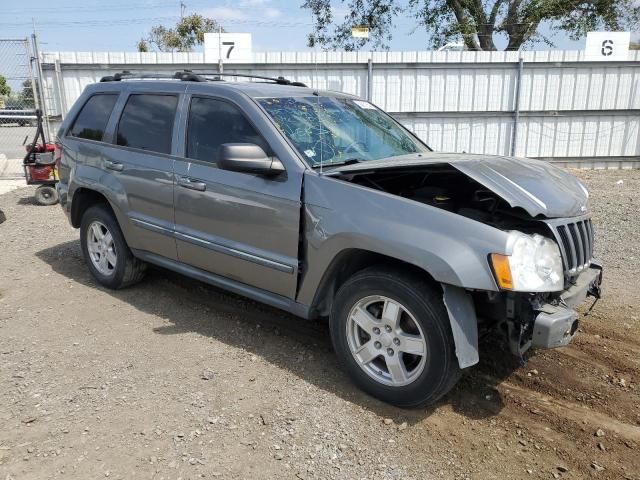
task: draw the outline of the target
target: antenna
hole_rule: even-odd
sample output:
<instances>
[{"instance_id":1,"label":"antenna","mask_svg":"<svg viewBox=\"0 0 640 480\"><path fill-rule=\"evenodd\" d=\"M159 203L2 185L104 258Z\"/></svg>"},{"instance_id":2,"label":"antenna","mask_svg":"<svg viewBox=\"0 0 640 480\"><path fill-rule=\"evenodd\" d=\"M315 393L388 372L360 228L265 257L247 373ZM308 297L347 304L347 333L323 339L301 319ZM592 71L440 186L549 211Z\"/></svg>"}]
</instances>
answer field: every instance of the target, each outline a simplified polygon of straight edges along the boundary
<instances>
[{"instance_id":1,"label":"antenna","mask_svg":"<svg viewBox=\"0 0 640 480\"><path fill-rule=\"evenodd\" d=\"M222 49L222 42L221 38L222 34L222 27L223 26L219 25L218 30L218 54L219 52L218 61L218 72L221 73L223 72L223 68Z\"/></svg>"},{"instance_id":2,"label":"antenna","mask_svg":"<svg viewBox=\"0 0 640 480\"><path fill-rule=\"evenodd\" d=\"M315 65L314 86L314 93L317 98L317 107L316 118L318 119L319 127L320 149L320 174L324 173L323 172L323 153L322 122L320 116L320 109L321 107L320 96L318 92L318 48L316 42L316 46L314 54Z\"/></svg>"},{"instance_id":3,"label":"antenna","mask_svg":"<svg viewBox=\"0 0 640 480\"><path fill-rule=\"evenodd\" d=\"M320 118L320 110L321 106L320 97L318 90L318 42L315 42L314 55L314 76L311 87L314 89L313 93L317 98L317 108L316 117L318 120L319 127L320 149L320 174L324 173L323 172L323 150L322 127L322 122ZM312 13L312 23L315 21Z\"/></svg>"}]
</instances>

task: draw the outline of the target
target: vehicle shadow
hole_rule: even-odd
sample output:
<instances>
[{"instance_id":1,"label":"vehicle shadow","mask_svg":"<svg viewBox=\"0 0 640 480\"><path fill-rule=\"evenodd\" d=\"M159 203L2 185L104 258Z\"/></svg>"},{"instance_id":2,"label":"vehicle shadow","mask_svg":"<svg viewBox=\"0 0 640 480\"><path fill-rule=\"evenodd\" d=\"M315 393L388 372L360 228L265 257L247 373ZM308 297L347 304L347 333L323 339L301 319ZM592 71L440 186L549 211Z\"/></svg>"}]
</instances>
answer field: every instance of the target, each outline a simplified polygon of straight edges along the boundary
<instances>
[{"instance_id":1,"label":"vehicle shadow","mask_svg":"<svg viewBox=\"0 0 640 480\"><path fill-rule=\"evenodd\" d=\"M490 344L481 344L481 363L466 371L454 389L433 406L411 409L396 408L374 399L357 389L340 369L331 345L328 326L324 321L306 321L274 308L258 303L163 269L151 268L142 283L128 289L113 291L99 286L91 276L82 257L79 241L71 241L37 252L35 256L51 266L54 271L80 284L99 290L133 306L139 311L160 316L168 321L167 325L153 329L159 335L177 335L193 332L244 350L294 374L305 381L386 418L391 417L397 422L416 423L431 415L435 410L450 405L453 410L469 418L478 419L494 416L503 409L503 400L496 386L520 366L509 354Z\"/></svg>"}]
</instances>

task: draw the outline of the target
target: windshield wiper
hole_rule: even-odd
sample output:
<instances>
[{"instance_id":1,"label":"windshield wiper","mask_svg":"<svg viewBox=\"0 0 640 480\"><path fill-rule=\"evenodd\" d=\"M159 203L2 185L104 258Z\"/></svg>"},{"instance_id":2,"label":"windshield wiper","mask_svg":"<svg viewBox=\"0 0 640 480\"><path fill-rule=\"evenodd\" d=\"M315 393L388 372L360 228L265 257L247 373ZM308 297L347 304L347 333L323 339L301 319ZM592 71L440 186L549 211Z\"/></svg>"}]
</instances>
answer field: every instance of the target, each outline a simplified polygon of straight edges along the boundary
<instances>
[{"instance_id":1,"label":"windshield wiper","mask_svg":"<svg viewBox=\"0 0 640 480\"><path fill-rule=\"evenodd\" d=\"M356 158L351 158L344 161L338 162L332 162L322 163L322 168L333 167L342 166L355 164L364 162L363 161L363 160ZM317 164L312 166L312 168L317 169L321 167L321 164Z\"/></svg>"}]
</instances>

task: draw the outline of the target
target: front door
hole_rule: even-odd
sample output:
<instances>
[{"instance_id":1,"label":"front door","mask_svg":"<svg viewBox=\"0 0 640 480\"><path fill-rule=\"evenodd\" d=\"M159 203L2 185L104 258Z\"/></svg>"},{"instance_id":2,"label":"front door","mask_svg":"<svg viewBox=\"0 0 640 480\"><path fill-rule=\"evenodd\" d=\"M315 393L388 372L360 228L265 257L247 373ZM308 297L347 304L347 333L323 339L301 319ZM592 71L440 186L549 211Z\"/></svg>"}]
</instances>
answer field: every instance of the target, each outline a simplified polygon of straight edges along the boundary
<instances>
[{"instance_id":1,"label":"front door","mask_svg":"<svg viewBox=\"0 0 640 480\"><path fill-rule=\"evenodd\" d=\"M260 145L267 154L272 154L270 147L237 105L224 100L202 96L192 96L187 120L185 160L175 160L175 222L178 259L187 264L289 298L294 298L298 271L298 262L301 176L284 173L276 177L268 177L219 169L216 164L218 147L225 143L250 143Z\"/></svg>"}]
</instances>

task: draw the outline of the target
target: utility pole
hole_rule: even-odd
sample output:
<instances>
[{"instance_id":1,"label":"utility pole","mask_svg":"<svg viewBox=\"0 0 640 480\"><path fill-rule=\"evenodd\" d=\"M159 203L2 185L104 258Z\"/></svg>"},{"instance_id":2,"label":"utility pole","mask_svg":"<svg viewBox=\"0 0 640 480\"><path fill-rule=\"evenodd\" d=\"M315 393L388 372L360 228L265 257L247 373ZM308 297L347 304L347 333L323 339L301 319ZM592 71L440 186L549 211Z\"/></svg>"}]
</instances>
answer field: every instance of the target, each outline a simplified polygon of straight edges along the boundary
<instances>
[{"instance_id":1,"label":"utility pole","mask_svg":"<svg viewBox=\"0 0 640 480\"><path fill-rule=\"evenodd\" d=\"M34 104L35 102L35 97L39 96L39 102L43 120L45 133L46 131L47 141L51 139L49 120L44 90L44 77L41 62L38 39L36 31L36 25L35 18L32 17L33 28L33 32L31 36L33 55L35 57L37 80L37 84L32 84L32 86L34 97Z\"/></svg>"},{"instance_id":2,"label":"utility pole","mask_svg":"<svg viewBox=\"0 0 640 480\"><path fill-rule=\"evenodd\" d=\"M184 2L180 1L180 18L183 20L186 9L186 5Z\"/></svg>"}]
</instances>

